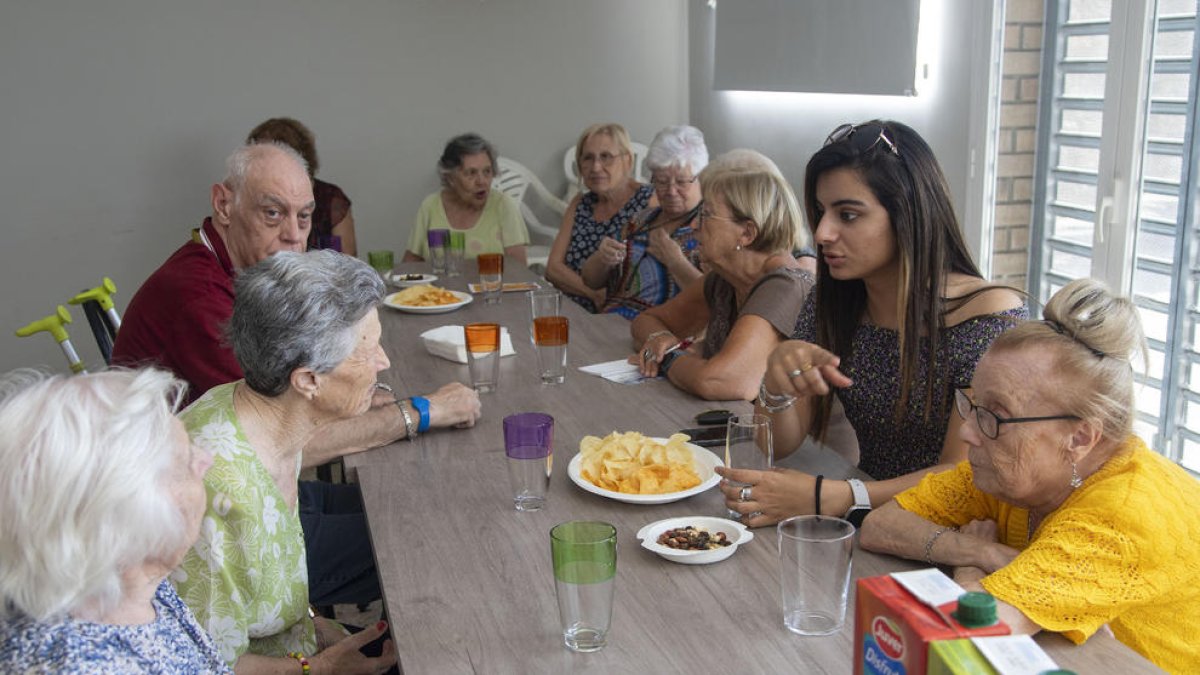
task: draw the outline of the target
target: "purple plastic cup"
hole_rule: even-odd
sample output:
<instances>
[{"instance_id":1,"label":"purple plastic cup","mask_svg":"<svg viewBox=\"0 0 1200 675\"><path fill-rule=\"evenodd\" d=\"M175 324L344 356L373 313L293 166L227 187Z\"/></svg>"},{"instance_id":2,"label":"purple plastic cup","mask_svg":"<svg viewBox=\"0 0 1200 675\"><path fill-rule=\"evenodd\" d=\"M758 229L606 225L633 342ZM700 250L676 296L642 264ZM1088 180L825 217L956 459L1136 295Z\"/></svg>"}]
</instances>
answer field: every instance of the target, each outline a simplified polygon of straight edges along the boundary
<instances>
[{"instance_id":1,"label":"purple plastic cup","mask_svg":"<svg viewBox=\"0 0 1200 675\"><path fill-rule=\"evenodd\" d=\"M528 412L509 415L503 419L504 435L509 477L515 508L519 511L536 511L544 506L550 476L552 472L553 418L545 413Z\"/></svg>"}]
</instances>

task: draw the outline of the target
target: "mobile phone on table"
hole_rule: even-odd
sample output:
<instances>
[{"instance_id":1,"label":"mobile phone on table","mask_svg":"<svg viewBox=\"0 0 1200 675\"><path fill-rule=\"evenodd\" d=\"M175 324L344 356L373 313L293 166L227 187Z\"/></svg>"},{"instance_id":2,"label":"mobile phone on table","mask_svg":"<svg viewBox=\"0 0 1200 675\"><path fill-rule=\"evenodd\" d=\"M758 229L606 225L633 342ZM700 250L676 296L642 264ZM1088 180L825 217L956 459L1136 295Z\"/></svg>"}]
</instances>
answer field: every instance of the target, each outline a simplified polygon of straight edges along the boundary
<instances>
[{"instance_id":1,"label":"mobile phone on table","mask_svg":"<svg viewBox=\"0 0 1200 675\"><path fill-rule=\"evenodd\" d=\"M727 428L723 426L712 426L681 429L679 433L685 434L690 437L690 442L696 445L704 447L723 446L726 442Z\"/></svg>"},{"instance_id":2,"label":"mobile phone on table","mask_svg":"<svg viewBox=\"0 0 1200 675\"><path fill-rule=\"evenodd\" d=\"M734 415L731 411L723 409L716 409L702 412L695 416L696 424L705 425L725 425L729 418Z\"/></svg>"}]
</instances>

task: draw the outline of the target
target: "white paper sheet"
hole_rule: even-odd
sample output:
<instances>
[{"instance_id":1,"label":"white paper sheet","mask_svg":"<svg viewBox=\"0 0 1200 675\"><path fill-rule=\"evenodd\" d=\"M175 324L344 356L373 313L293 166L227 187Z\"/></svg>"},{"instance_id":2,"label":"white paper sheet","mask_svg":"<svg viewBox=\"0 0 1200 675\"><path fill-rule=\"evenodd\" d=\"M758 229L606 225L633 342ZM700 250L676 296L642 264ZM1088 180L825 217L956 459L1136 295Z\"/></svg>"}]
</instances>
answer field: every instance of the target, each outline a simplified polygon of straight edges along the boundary
<instances>
[{"instance_id":1,"label":"white paper sheet","mask_svg":"<svg viewBox=\"0 0 1200 675\"><path fill-rule=\"evenodd\" d=\"M583 372L602 377L607 380L623 384L636 384L650 378L643 377L636 365L628 363L625 358L587 366L578 367Z\"/></svg>"}]
</instances>

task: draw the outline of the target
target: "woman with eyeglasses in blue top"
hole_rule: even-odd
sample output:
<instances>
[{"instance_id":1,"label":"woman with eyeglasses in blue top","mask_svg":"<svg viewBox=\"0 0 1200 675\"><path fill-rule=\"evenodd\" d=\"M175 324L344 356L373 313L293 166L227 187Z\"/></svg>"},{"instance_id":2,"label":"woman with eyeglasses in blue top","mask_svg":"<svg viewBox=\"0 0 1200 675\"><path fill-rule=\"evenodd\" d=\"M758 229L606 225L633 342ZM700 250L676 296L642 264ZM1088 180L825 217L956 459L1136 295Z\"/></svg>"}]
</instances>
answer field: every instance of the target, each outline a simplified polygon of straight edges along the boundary
<instances>
[{"instance_id":1,"label":"woman with eyeglasses in blue top","mask_svg":"<svg viewBox=\"0 0 1200 675\"><path fill-rule=\"evenodd\" d=\"M1028 315L1020 293L984 281L966 248L942 171L927 143L910 127L896 122L876 120L837 127L806 166L804 205L818 251L818 279L791 338L772 351L755 410L773 418L775 458L791 454L809 436L819 441L827 427L834 395L840 400L859 441L859 467L875 481L829 481L790 469L767 472L720 470L724 476L751 487L723 487L728 503L752 526L766 525L796 514L817 513L847 517L857 525L870 510L917 483L927 472L947 469L966 457L966 445L956 434L962 419L951 415L955 388L969 386L975 365L995 337Z\"/></svg>"}]
</instances>

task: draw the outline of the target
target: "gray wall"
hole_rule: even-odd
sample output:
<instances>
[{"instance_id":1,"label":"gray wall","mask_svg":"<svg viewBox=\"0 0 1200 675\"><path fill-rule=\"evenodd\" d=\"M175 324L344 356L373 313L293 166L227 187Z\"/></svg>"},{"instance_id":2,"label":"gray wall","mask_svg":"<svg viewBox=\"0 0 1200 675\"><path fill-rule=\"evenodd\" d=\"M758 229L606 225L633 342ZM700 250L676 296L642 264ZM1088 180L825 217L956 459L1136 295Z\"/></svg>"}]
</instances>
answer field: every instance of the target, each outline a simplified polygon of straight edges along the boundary
<instances>
[{"instance_id":1,"label":"gray wall","mask_svg":"<svg viewBox=\"0 0 1200 675\"><path fill-rule=\"evenodd\" d=\"M209 211L208 189L221 175L223 158L259 120L278 115L296 116L316 131L322 164L321 176L342 186L353 199L361 252L374 248L402 249L420 199L437 187L433 166L447 137L472 129L493 141L503 153L528 165L557 193L566 190L560 156L587 123L614 120L626 124L634 138L646 143L661 126L688 119L687 6L685 0L569 0L381 0L331 4L317 0L233 2L160 2L153 0L9 0L0 13L0 203L5 204L0 282L8 293L0 312L0 370L41 363L62 370L66 364L49 335L15 338L11 332L108 274L118 283L118 309ZM72 339L87 362L96 365L100 358L81 310L73 307Z\"/></svg>"},{"instance_id":2,"label":"gray wall","mask_svg":"<svg viewBox=\"0 0 1200 675\"><path fill-rule=\"evenodd\" d=\"M874 118L892 118L912 126L930 143L947 176L959 214L963 219L970 170L969 133L971 129L972 73L982 65L973 55L988 46L988 25L977 18L978 10L992 0L923 0L922 29L932 34L930 80L918 83L917 97L712 91L714 14L705 0L693 0L689 3L690 115L693 124L704 131L710 151L719 152L737 147L749 147L763 152L776 161L797 192L802 188L804 166L832 129L844 122L858 122ZM977 224L978 218L973 214L964 219L966 230Z\"/></svg>"}]
</instances>

